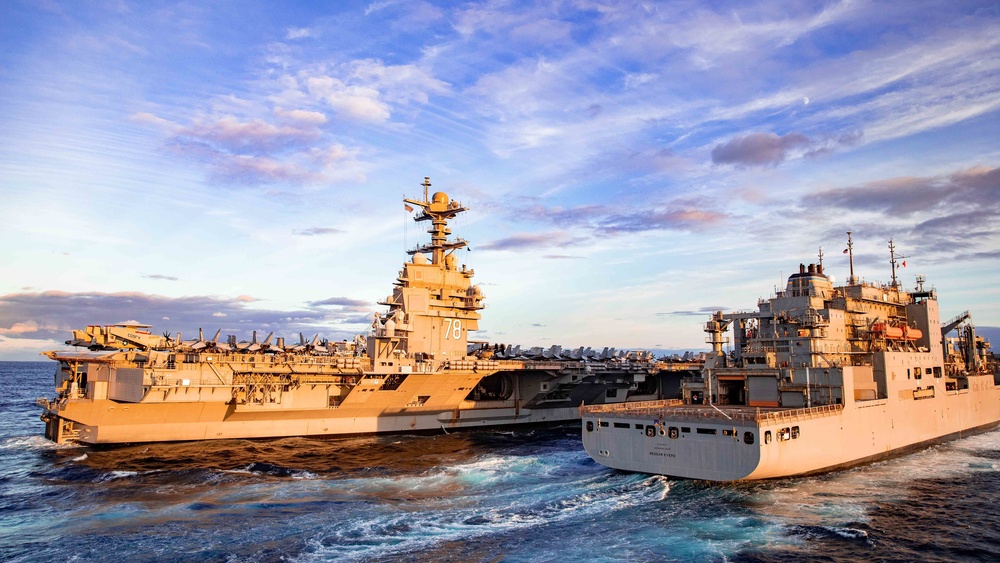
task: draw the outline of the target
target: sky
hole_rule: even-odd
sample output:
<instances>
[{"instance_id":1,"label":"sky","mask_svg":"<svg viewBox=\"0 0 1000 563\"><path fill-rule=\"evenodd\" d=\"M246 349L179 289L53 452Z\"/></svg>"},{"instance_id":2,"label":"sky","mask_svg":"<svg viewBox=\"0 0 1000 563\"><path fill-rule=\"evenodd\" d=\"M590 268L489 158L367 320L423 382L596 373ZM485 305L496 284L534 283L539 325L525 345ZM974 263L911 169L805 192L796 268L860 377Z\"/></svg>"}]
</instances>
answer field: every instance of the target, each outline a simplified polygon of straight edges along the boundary
<instances>
[{"instance_id":1,"label":"sky","mask_svg":"<svg viewBox=\"0 0 1000 563\"><path fill-rule=\"evenodd\" d=\"M840 283L847 279L846 231L853 233L856 274L870 282L890 281L889 239L906 262L898 277L910 289L919 273L938 291L943 319L968 309L982 331L1000 323L1000 3L963 1L883 2L848 1L700 2L557 1L171 2L6 0L0 17L0 360L32 360L43 350L63 347L71 329L135 319L152 325L156 333L262 335L349 338L368 329L410 249L429 238L403 207L402 197L421 197L423 179L471 209L451 226L471 247L462 256L487 298L476 339L529 346L706 349L703 325L712 311L753 310L822 249L825 270Z\"/></svg>"}]
</instances>

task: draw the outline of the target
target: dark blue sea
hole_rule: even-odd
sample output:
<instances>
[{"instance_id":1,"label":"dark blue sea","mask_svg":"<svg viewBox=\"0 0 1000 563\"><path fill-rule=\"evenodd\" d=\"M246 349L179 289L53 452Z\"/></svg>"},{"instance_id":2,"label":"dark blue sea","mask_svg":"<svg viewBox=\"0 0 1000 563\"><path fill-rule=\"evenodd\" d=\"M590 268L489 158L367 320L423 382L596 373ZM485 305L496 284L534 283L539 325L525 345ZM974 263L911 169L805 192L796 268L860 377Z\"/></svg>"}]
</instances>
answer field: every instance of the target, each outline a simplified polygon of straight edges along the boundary
<instances>
[{"instance_id":1,"label":"dark blue sea","mask_svg":"<svg viewBox=\"0 0 1000 563\"><path fill-rule=\"evenodd\" d=\"M0 361L0 561L510 561L975 561L1000 560L1000 431L930 448L900 459L818 477L745 484L712 484L617 472L594 463L582 450L576 425L545 429L318 440L300 438L129 446L110 449L58 446L44 440L34 397L51 395L53 363Z\"/></svg>"}]
</instances>

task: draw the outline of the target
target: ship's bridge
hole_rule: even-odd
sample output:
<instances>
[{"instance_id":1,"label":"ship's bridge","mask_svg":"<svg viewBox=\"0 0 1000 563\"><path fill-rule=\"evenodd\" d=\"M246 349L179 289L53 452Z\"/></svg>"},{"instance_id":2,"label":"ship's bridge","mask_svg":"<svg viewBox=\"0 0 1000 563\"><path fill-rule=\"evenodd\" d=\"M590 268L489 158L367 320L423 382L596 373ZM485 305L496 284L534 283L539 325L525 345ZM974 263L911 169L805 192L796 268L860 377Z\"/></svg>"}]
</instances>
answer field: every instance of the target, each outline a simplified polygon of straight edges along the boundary
<instances>
[{"instance_id":1,"label":"ship's bridge","mask_svg":"<svg viewBox=\"0 0 1000 563\"><path fill-rule=\"evenodd\" d=\"M833 287L832 283L828 277L823 273L823 266L814 264L800 264L799 272L790 276L787 283L786 290L791 297L804 296L817 296L825 292L826 297L832 295Z\"/></svg>"},{"instance_id":2,"label":"ship's bridge","mask_svg":"<svg viewBox=\"0 0 1000 563\"><path fill-rule=\"evenodd\" d=\"M804 297L817 302L810 302L808 306L822 309L824 300L831 299L835 293L831 280L824 274L822 265L812 264L800 264L799 272L791 275L788 279L785 294L779 294L778 298L799 298Z\"/></svg>"}]
</instances>

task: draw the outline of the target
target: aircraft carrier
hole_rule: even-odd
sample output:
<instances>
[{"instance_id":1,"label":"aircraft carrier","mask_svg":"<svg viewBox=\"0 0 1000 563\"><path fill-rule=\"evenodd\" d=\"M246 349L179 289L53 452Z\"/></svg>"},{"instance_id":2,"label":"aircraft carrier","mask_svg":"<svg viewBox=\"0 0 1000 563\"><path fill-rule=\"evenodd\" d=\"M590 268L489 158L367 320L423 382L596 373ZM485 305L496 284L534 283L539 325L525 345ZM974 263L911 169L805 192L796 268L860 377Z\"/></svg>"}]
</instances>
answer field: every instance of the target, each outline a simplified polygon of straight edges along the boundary
<instances>
[{"instance_id":1,"label":"aircraft carrier","mask_svg":"<svg viewBox=\"0 0 1000 563\"><path fill-rule=\"evenodd\" d=\"M317 338L289 343L273 336L238 343L234 336L190 339L154 334L151 326L134 321L75 330L68 344L77 348L43 353L56 362L54 398L39 398L46 438L61 443L113 444L167 441L413 432L559 422L579 419L580 405L622 403L680 397L680 379L697 371L697 361L655 361L649 352L582 348L564 350L555 345L546 349L472 342L468 336L479 328L484 295L472 282L474 271L458 264L454 252L467 246L466 240L450 237L449 221L468 209L441 191L428 196L430 181L425 178L422 198L404 198L405 205L419 210L413 220L428 225L429 242L409 251L389 296L379 304L388 309L375 315L370 332L348 341L331 342Z\"/></svg>"}]
</instances>

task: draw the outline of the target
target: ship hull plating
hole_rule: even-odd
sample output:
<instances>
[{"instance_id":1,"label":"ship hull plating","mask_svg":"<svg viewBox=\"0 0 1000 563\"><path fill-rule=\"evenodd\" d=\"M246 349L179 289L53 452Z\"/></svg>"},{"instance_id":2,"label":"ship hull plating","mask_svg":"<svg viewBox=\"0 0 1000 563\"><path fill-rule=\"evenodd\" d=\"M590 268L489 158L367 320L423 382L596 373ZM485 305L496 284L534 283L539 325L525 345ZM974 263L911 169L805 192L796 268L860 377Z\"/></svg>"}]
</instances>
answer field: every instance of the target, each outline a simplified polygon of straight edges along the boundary
<instances>
[{"instance_id":1,"label":"ship hull plating","mask_svg":"<svg viewBox=\"0 0 1000 563\"><path fill-rule=\"evenodd\" d=\"M46 437L57 442L71 441L87 444L118 444L144 442L187 441L226 439L252 439L296 436L307 437L321 437L384 433L442 432L500 426L565 422L578 419L578 409L573 407L537 410L519 410L515 408L475 408L458 411L415 412L374 415L362 412L346 412L334 414L327 410L283 411L279 413L234 413L228 416L229 405L204 403L184 408L173 405L159 407L151 405L130 408L132 415L102 416L95 412L104 409L111 414L123 406L111 401L96 401L87 412L73 412L78 419L94 422L89 424L52 415L46 429Z\"/></svg>"},{"instance_id":2,"label":"ship hull plating","mask_svg":"<svg viewBox=\"0 0 1000 563\"><path fill-rule=\"evenodd\" d=\"M902 455L927 446L992 430L1000 426L1000 388L994 387L992 376L985 376L972 383L976 391L902 404L885 400L825 411L821 408L795 410L773 422L729 420L709 407L683 407L690 416L677 416L677 407L647 410L645 417L633 414L617 417L613 412L585 417L583 423L583 444L588 454L601 464L618 469L684 478L721 481L753 480L806 475L833 471ZM648 426L654 427L654 436L646 436ZM720 406L721 412L737 411Z\"/></svg>"}]
</instances>

